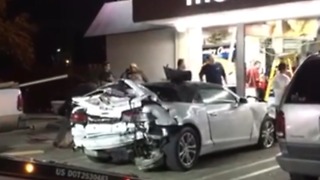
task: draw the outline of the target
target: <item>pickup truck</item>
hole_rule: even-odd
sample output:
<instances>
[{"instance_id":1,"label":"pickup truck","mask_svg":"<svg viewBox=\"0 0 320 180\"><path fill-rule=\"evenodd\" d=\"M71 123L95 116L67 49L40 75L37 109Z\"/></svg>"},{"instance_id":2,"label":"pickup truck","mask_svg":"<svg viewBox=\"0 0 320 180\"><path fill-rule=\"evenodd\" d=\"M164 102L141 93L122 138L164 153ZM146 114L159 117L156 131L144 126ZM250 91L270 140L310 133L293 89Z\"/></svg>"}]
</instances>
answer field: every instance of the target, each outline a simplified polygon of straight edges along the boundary
<instances>
[{"instance_id":1,"label":"pickup truck","mask_svg":"<svg viewBox=\"0 0 320 180\"><path fill-rule=\"evenodd\" d=\"M23 101L20 89L18 83L12 82L8 82L4 83L0 83L0 132L3 132L15 130L19 127L18 124L19 120L21 117L23 113Z\"/></svg>"}]
</instances>

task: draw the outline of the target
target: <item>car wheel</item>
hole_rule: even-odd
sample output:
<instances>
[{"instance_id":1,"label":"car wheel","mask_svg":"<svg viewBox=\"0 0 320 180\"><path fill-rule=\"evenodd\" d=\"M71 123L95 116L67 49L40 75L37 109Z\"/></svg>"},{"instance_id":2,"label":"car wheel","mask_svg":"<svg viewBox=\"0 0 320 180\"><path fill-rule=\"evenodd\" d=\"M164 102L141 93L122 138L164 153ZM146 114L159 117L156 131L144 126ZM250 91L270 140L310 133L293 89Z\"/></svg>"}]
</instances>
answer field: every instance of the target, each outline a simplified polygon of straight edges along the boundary
<instances>
[{"instance_id":1,"label":"car wheel","mask_svg":"<svg viewBox=\"0 0 320 180\"><path fill-rule=\"evenodd\" d=\"M195 164L197 161L199 156L200 146L200 142L199 137L195 130L189 127L184 127L180 132L176 134L171 136L168 143L164 148L165 150L166 160L166 164L169 169L175 171L186 171L192 169Z\"/></svg>"},{"instance_id":2,"label":"car wheel","mask_svg":"<svg viewBox=\"0 0 320 180\"><path fill-rule=\"evenodd\" d=\"M290 174L290 179L293 180L318 180L318 177L304 175L294 174Z\"/></svg>"},{"instance_id":3,"label":"car wheel","mask_svg":"<svg viewBox=\"0 0 320 180\"><path fill-rule=\"evenodd\" d=\"M276 140L275 131L275 127L274 122L270 119L265 119L262 123L261 125L259 139L258 143L258 147L261 149L266 149L271 148L274 144Z\"/></svg>"},{"instance_id":4,"label":"car wheel","mask_svg":"<svg viewBox=\"0 0 320 180\"><path fill-rule=\"evenodd\" d=\"M87 157L90 161L98 163L103 163L108 162L111 160L109 159L97 157L95 157L87 155Z\"/></svg>"},{"instance_id":5,"label":"car wheel","mask_svg":"<svg viewBox=\"0 0 320 180\"><path fill-rule=\"evenodd\" d=\"M89 150L85 149L84 152L88 159L94 162L102 163L109 162L111 160L110 156L106 155L108 154L102 153L102 154L98 151ZM101 155L98 155L99 154Z\"/></svg>"}]
</instances>

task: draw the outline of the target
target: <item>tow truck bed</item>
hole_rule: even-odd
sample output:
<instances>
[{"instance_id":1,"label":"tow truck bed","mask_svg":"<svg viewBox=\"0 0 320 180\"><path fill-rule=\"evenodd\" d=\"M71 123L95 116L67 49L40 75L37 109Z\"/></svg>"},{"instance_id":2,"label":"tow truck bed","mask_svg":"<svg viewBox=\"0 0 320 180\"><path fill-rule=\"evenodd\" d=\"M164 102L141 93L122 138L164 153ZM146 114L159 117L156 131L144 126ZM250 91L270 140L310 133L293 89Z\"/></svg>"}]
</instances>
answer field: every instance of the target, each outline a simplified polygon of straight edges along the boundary
<instances>
[{"instance_id":1,"label":"tow truck bed","mask_svg":"<svg viewBox=\"0 0 320 180\"><path fill-rule=\"evenodd\" d=\"M80 167L59 163L52 161L43 161L32 159L25 159L2 156L0 156L0 164L3 164L0 167L0 179L3 180L7 179L10 180L16 179L21 180L27 179L28 180L35 180L33 179L42 180L74 180L78 179L85 180L140 180L140 178L135 175L129 174L123 174L96 170Z\"/></svg>"}]
</instances>

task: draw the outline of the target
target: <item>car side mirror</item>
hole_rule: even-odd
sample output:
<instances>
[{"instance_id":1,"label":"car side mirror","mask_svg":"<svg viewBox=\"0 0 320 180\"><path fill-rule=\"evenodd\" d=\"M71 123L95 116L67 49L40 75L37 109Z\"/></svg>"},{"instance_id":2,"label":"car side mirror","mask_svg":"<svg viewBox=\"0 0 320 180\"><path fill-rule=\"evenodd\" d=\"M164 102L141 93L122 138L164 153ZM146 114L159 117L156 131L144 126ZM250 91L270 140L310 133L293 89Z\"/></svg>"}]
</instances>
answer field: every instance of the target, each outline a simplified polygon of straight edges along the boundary
<instances>
[{"instance_id":1,"label":"car side mirror","mask_svg":"<svg viewBox=\"0 0 320 180\"><path fill-rule=\"evenodd\" d=\"M236 102L232 103L232 108L238 108L240 104L239 102Z\"/></svg>"},{"instance_id":2,"label":"car side mirror","mask_svg":"<svg viewBox=\"0 0 320 180\"><path fill-rule=\"evenodd\" d=\"M249 102L248 101L246 98L240 97L239 102L240 104L244 104Z\"/></svg>"}]
</instances>

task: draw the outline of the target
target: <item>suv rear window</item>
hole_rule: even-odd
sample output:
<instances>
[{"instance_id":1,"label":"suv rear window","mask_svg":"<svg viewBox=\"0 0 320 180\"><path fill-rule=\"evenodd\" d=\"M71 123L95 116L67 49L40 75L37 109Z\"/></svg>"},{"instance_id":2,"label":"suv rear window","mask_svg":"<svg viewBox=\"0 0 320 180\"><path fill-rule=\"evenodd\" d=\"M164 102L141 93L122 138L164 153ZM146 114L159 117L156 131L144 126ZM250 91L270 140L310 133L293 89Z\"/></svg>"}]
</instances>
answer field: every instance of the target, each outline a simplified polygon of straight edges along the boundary
<instances>
[{"instance_id":1,"label":"suv rear window","mask_svg":"<svg viewBox=\"0 0 320 180\"><path fill-rule=\"evenodd\" d=\"M301 65L301 66L296 73L293 78L285 98L285 103L311 104L320 103L320 59L318 60L314 60L308 61Z\"/></svg>"},{"instance_id":2,"label":"suv rear window","mask_svg":"<svg viewBox=\"0 0 320 180\"><path fill-rule=\"evenodd\" d=\"M159 99L165 102L191 102L194 95L188 92L188 89L185 89L184 92L179 91L178 88L171 86L173 87L169 86L145 85L143 85L153 92L159 97Z\"/></svg>"}]
</instances>

